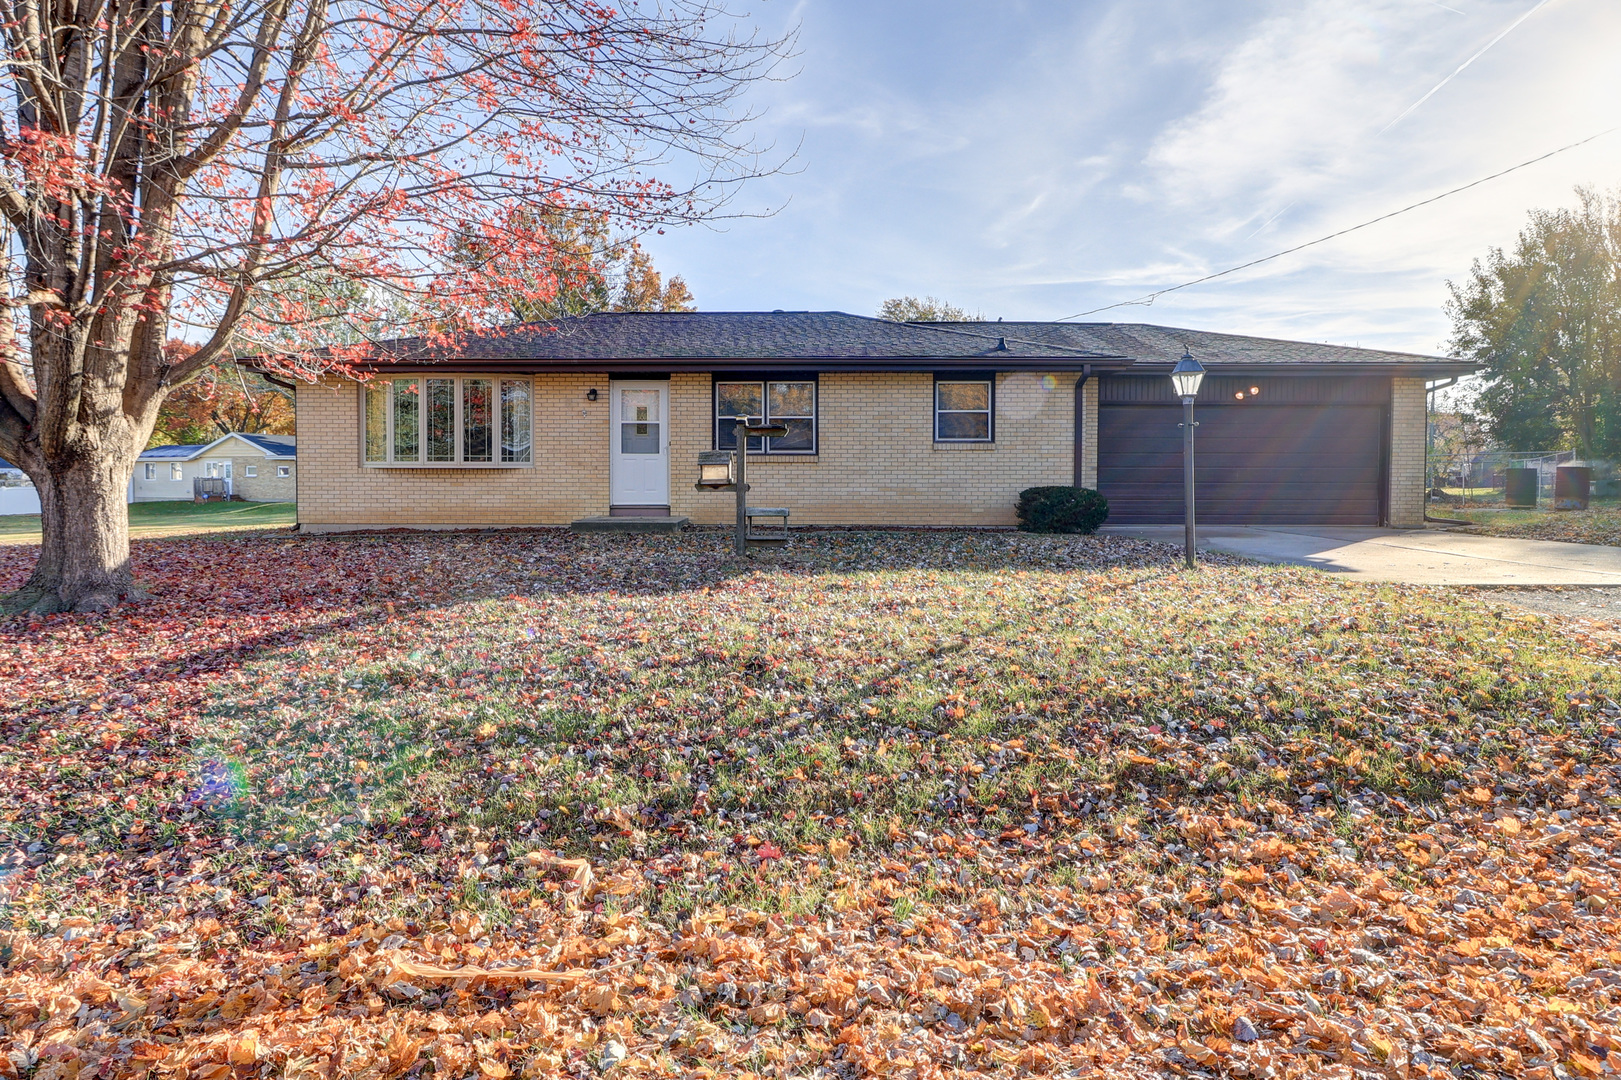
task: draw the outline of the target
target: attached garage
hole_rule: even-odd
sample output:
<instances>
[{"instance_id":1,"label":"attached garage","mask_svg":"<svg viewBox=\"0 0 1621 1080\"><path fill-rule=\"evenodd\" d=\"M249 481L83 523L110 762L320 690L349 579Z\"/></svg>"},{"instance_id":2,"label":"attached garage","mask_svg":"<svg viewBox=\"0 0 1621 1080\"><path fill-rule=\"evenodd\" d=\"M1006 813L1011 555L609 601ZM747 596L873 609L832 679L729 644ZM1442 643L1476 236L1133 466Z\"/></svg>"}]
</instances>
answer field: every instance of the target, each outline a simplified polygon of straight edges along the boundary
<instances>
[{"instance_id":1,"label":"attached garage","mask_svg":"<svg viewBox=\"0 0 1621 1080\"><path fill-rule=\"evenodd\" d=\"M1281 524L1378 525L1387 521L1388 461L1391 385L1389 376L1245 376L1213 374L1205 379L1196 407L1197 518L1201 524ZM1182 409L1164 374L1101 375L1098 392L1097 487L1110 503L1111 524L1177 524L1182 522Z\"/></svg>"}]
</instances>

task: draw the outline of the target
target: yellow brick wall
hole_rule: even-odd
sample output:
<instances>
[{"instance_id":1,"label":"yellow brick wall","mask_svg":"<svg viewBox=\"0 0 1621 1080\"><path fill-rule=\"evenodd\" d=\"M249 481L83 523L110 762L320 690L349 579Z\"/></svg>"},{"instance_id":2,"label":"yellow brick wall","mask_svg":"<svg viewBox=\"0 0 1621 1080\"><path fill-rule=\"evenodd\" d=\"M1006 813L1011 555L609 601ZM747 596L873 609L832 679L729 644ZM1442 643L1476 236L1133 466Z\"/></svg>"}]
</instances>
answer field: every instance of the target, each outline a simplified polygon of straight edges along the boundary
<instances>
[{"instance_id":1,"label":"yellow brick wall","mask_svg":"<svg viewBox=\"0 0 1621 1080\"><path fill-rule=\"evenodd\" d=\"M605 375L571 374L535 376L534 465L527 468L368 468L362 464L360 387L351 381L331 379L298 390L298 519L308 529L371 527L473 527L565 524L579 517L608 513L608 381ZM587 389L598 388L599 401L586 401Z\"/></svg>"},{"instance_id":2,"label":"yellow brick wall","mask_svg":"<svg viewBox=\"0 0 1621 1080\"><path fill-rule=\"evenodd\" d=\"M234 456L232 489L234 494L247 501L260 502L293 502L296 498L297 465L295 461L268 459L262 455ZM280 477L276 474L281 466L289 469L288 477ZM249 466L255 468L257 475L250 477L246 473Z\"/></svg>"},{"instance_id":3,"label":"yellow brick wall","mask_svg":"<svg viewBox=\"0 0 1621 1080\"><path fill-rule=\"evenodd\" d=\"M1097 485L1099 419L1098 415L1099 397L1099 379L1094 377L1087 381L1083 389L1083 434L1084 440L1082 454L1083 473L1079 486L1095 489Z\"/></svg>"},{"instance_id":4,"label":"yellow brick wall","mask_svg":"<svg viewBox=\"0 0 1621 1080\"><path fill-rule=\"evenodd\" d=\"M1009 373L997 377L995 444L941 445L932 442L933 377L928 374L851 374L822 374L819 383L819 448L813 458L750 457L751 503L790 506L795 524L1011 525L1017 493L1027 486L1073 482L1074 374ZM360 527L554 525L608 512L609 381L606 375L573 373L535 377L535 466L527 469L367 468L361 464L359 390L353 382L332 380L299 389L298 520L309 529ZM679 374L671 377L671 511L699 523L724 524L731 520L732 494L695 491L697 453L711 447L711 377L707 374ZM1096 380L1086 389L1095 425ZM1095 470L1095 427L1087 451ZM586 390L599 389L598 402L585 401Z\"/></svg>"},{"instance_id":5,"label":"yellow brick wall","mask_svg":"<svg viewBox=\"0 0 1621 1080\"><path fill-rule=\"evenodd\" d=\"M819 381L818 453L810 458L751 456L748 464L751 504L790 507L794 524L954 525L1012 525L1018 491L1033 486L1073 482L1074 374L1007 373L997 377L994 444L935 444L932 438L933 377L926 373L823 373ZM710 376L677 374L672 380L672 511L705 525L730 522L735 506L732 492L695 492L697 452L712 446Z\"/></svg>"},{"instance_id":6,"label":"yellow brick wall","mask_svg":"<svg viewBox=\"0 0 1621 1080\"><path fill-rule=\"evenodd\" d=\"M1394 528L1422 528L1424 524L1427 416L1424 378L1392 378L1389 525Z\"/></svg>"}]
</instances>

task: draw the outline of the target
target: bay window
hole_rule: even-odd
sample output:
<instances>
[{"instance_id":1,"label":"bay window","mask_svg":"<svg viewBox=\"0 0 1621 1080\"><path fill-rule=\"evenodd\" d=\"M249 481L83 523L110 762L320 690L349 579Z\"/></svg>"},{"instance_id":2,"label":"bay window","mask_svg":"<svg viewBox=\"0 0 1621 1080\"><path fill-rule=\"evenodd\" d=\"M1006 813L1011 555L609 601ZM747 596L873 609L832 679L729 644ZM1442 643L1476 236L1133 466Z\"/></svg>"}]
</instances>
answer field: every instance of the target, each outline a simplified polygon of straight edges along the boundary
<instances>
[{"instance_id":1,"label":"bay window","mask_svg":"<svg viewBox=\"0 0 1621 1080\"><path fill-rule=\"evenodd\" d=\"M511 467L529 465L532 460L532 391L530 379L477 376L414 376L375 380L365 385L363 410L365 462L374 466L459 467Z\"/></svg>"}]
</instances>

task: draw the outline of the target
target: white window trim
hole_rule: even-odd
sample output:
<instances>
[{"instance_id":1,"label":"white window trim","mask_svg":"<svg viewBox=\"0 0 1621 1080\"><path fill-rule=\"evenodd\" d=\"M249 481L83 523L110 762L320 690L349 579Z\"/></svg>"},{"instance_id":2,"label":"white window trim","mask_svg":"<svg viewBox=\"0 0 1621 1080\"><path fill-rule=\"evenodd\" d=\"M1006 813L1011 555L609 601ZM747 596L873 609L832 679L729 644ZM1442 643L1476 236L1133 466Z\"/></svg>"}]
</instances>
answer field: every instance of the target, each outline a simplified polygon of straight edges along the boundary
<instances>
[{"instance_id":1,"label":"white window trim","mask_svg":"<svg viewBox=\"0 0 1621 1080\"><path fill-rule=\"evenodd\" d=\"M990 444L995 442L995 419L996 389L994 377L988 378L965 377L961 378L936 378L931 391L933 400L932 423L934 442L944 444ZM948 410L940 408L939 387L943 384L972 384L985 385L988 389L986 409L961 410ZM948 438L940 436L940 418L942 414L962 414L983 415L987 416L987 436L982 438Z\"/></svg>"},{"instance_id":2,"label":"white window trim","mask_svg":"<svg viewBox=\"0 0 1621 1080\"><path fill-rule=\"evenodd\" d=\"M170 465L170 477L171 481L183 481L184 477L183 470L183 466L178 463Z\"/></svg>"},{"instance_id":3,"label":"white window trim","mask_svg":"<svg viewBox=\"0 0 1621 1080\"><path fill-rule=\"evenodd\" d=\"M257 478L257 466L254 464L246 464L244 467L244 477L249 478Z\"/></svg>"},{"instance_id":4,"label":"white window trim","mask_svg":"<svg viewBox=\"0 0 1621 1080\"><path fill-rule=\"evenodd\" d=\"M368 460L366 456L367 419L366 394L370 384L358 384L360 460L362 467L380 469L453 469L461 470L533 468L536 454L535 385L530 376L492 373L440 373L429 372L379 375L375 379L388 387L389 399L385 414L385 448L391 459L394 450L395 416L392 399L394 379L450 379L455 382L454 403L455 452L458 460L448 462ZM491 380L496 384L492 402L495 454L499 457L501 444L500 385L501 381L526 383L529 387L530 428L530 460L523 462L468 462L460 460L464 447L462 432L463 394L461 385L464 380ZM424 393L418 411L418 451L426 456L427 397Z\"/></svg>"},{"instance_id":5,"label":"white window trim","mask_svg":"<svg viewBox=\"0 0 1621 1080\"><path fill-rule=\"evenodd\" d=\"M145 481L155 481L157 474L157 467L155 463L145 463L143 477Z\"/></svg>"},{"instance_id":6,"label":"white window trim","mask_svg":"<svg viewBox=\"0 0 1621 1080\"><path fill-rule=\"evenodd\" d=\"M287 478L291 476L291 466L283 465L279 465L277 468L277 478Z\"/></svg>"}]
</instances>

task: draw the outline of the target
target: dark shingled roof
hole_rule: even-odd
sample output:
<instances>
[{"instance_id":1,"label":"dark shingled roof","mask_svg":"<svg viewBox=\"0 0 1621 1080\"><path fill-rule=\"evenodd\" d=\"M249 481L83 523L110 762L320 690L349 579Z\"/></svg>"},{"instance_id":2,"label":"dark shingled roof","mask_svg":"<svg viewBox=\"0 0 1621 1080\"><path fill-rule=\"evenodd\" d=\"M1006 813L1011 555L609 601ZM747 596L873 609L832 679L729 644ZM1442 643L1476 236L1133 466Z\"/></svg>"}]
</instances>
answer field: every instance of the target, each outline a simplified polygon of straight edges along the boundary
<instances>
[{"instance_id":1,"label":"dark shingled roof","mask_svg":"<svg viewBox=\"0 0 1621 1080\"><path fill-rule=\"evenodd\" d=\"M285 457L296 457L296 440L294 436L253 434L237 432L238 437L256 446L269 455Z\"/></svg>"},{"instance_id":2,"label":"dark shingled roof","mask_svg":"<svg viewBox=\"0 0 1621 1080\"><path fill-rule=\"evenodd\" d=\"M138 460L146 461L169 460L190 460L232 438L242 439L269 456L291 458L296 458L296 436L253 434L232 432L206 444L174 444L148 448L138 455Z\"/></svg>"},{"instance_id":3,"label":"dark shingled roof","mask_svg":"<svg viewBox=\"0 0 1621 1080\"><path fill-rule=\"evenodd\" d=\"M1080 371L1156 370L1175 363L1187 346L1206 366L1277 371L1398 373L1429 376L1462 374L1476 365L1465 360L1136 324L1027 322L899 323L842 312L766 312L608 313L518 325L464 336L449 346L427 346L417 337L380 343L381 363L460 370L657 372L803 368L815 370L914 371L949 369Z\"/></svg>"},{"instance_id":4,"label":"dark shingled roof","mask_svg":"<svg viewBox=\"0 0 1621 1080\"><path fill-rule=\"evenodd\" d=\"M1356 347L1219 333L1146 324L1111 323L1005 322L919 324L959 326L981 332L1005 331L1009 335L1046 343L1133 357L1138 366L1174 365L1187 349L1205 366L1308 366L1355 370L1368 366L1449 365L1461 371L1475 366L1473 361Z\"/></svg>"},{"instance_id":5,"label":"dark shingled roof","mask_svg":"<svg viewBox=\"0 0 1621 1080\"><path fill-rule=\"evenodd\" d=\"M546 368L600 369L605 361L664 369L706 369L792 362L825 369L867 369L948 366L1078 369L1085 361L1120 368L1130 359L1058 342L1024 340L986 324L970 328L897 322L836 312L782 312L608 313L512 326L487 333L467 335L451 347L423 347L417 338L382 343L380 350L402 362L524 364Z\"/></svg>"},{"instance_id":6,"label":"dark shingled roof","mask_svg":"<svg viewBox=\"0 0 1621 1080\"><path fill-rule=\"evenodd\" d=\"M139 460L188 460L200 451L210 444L171 444L147 448L138 456Z\"/></svg>"}]
</instances>

